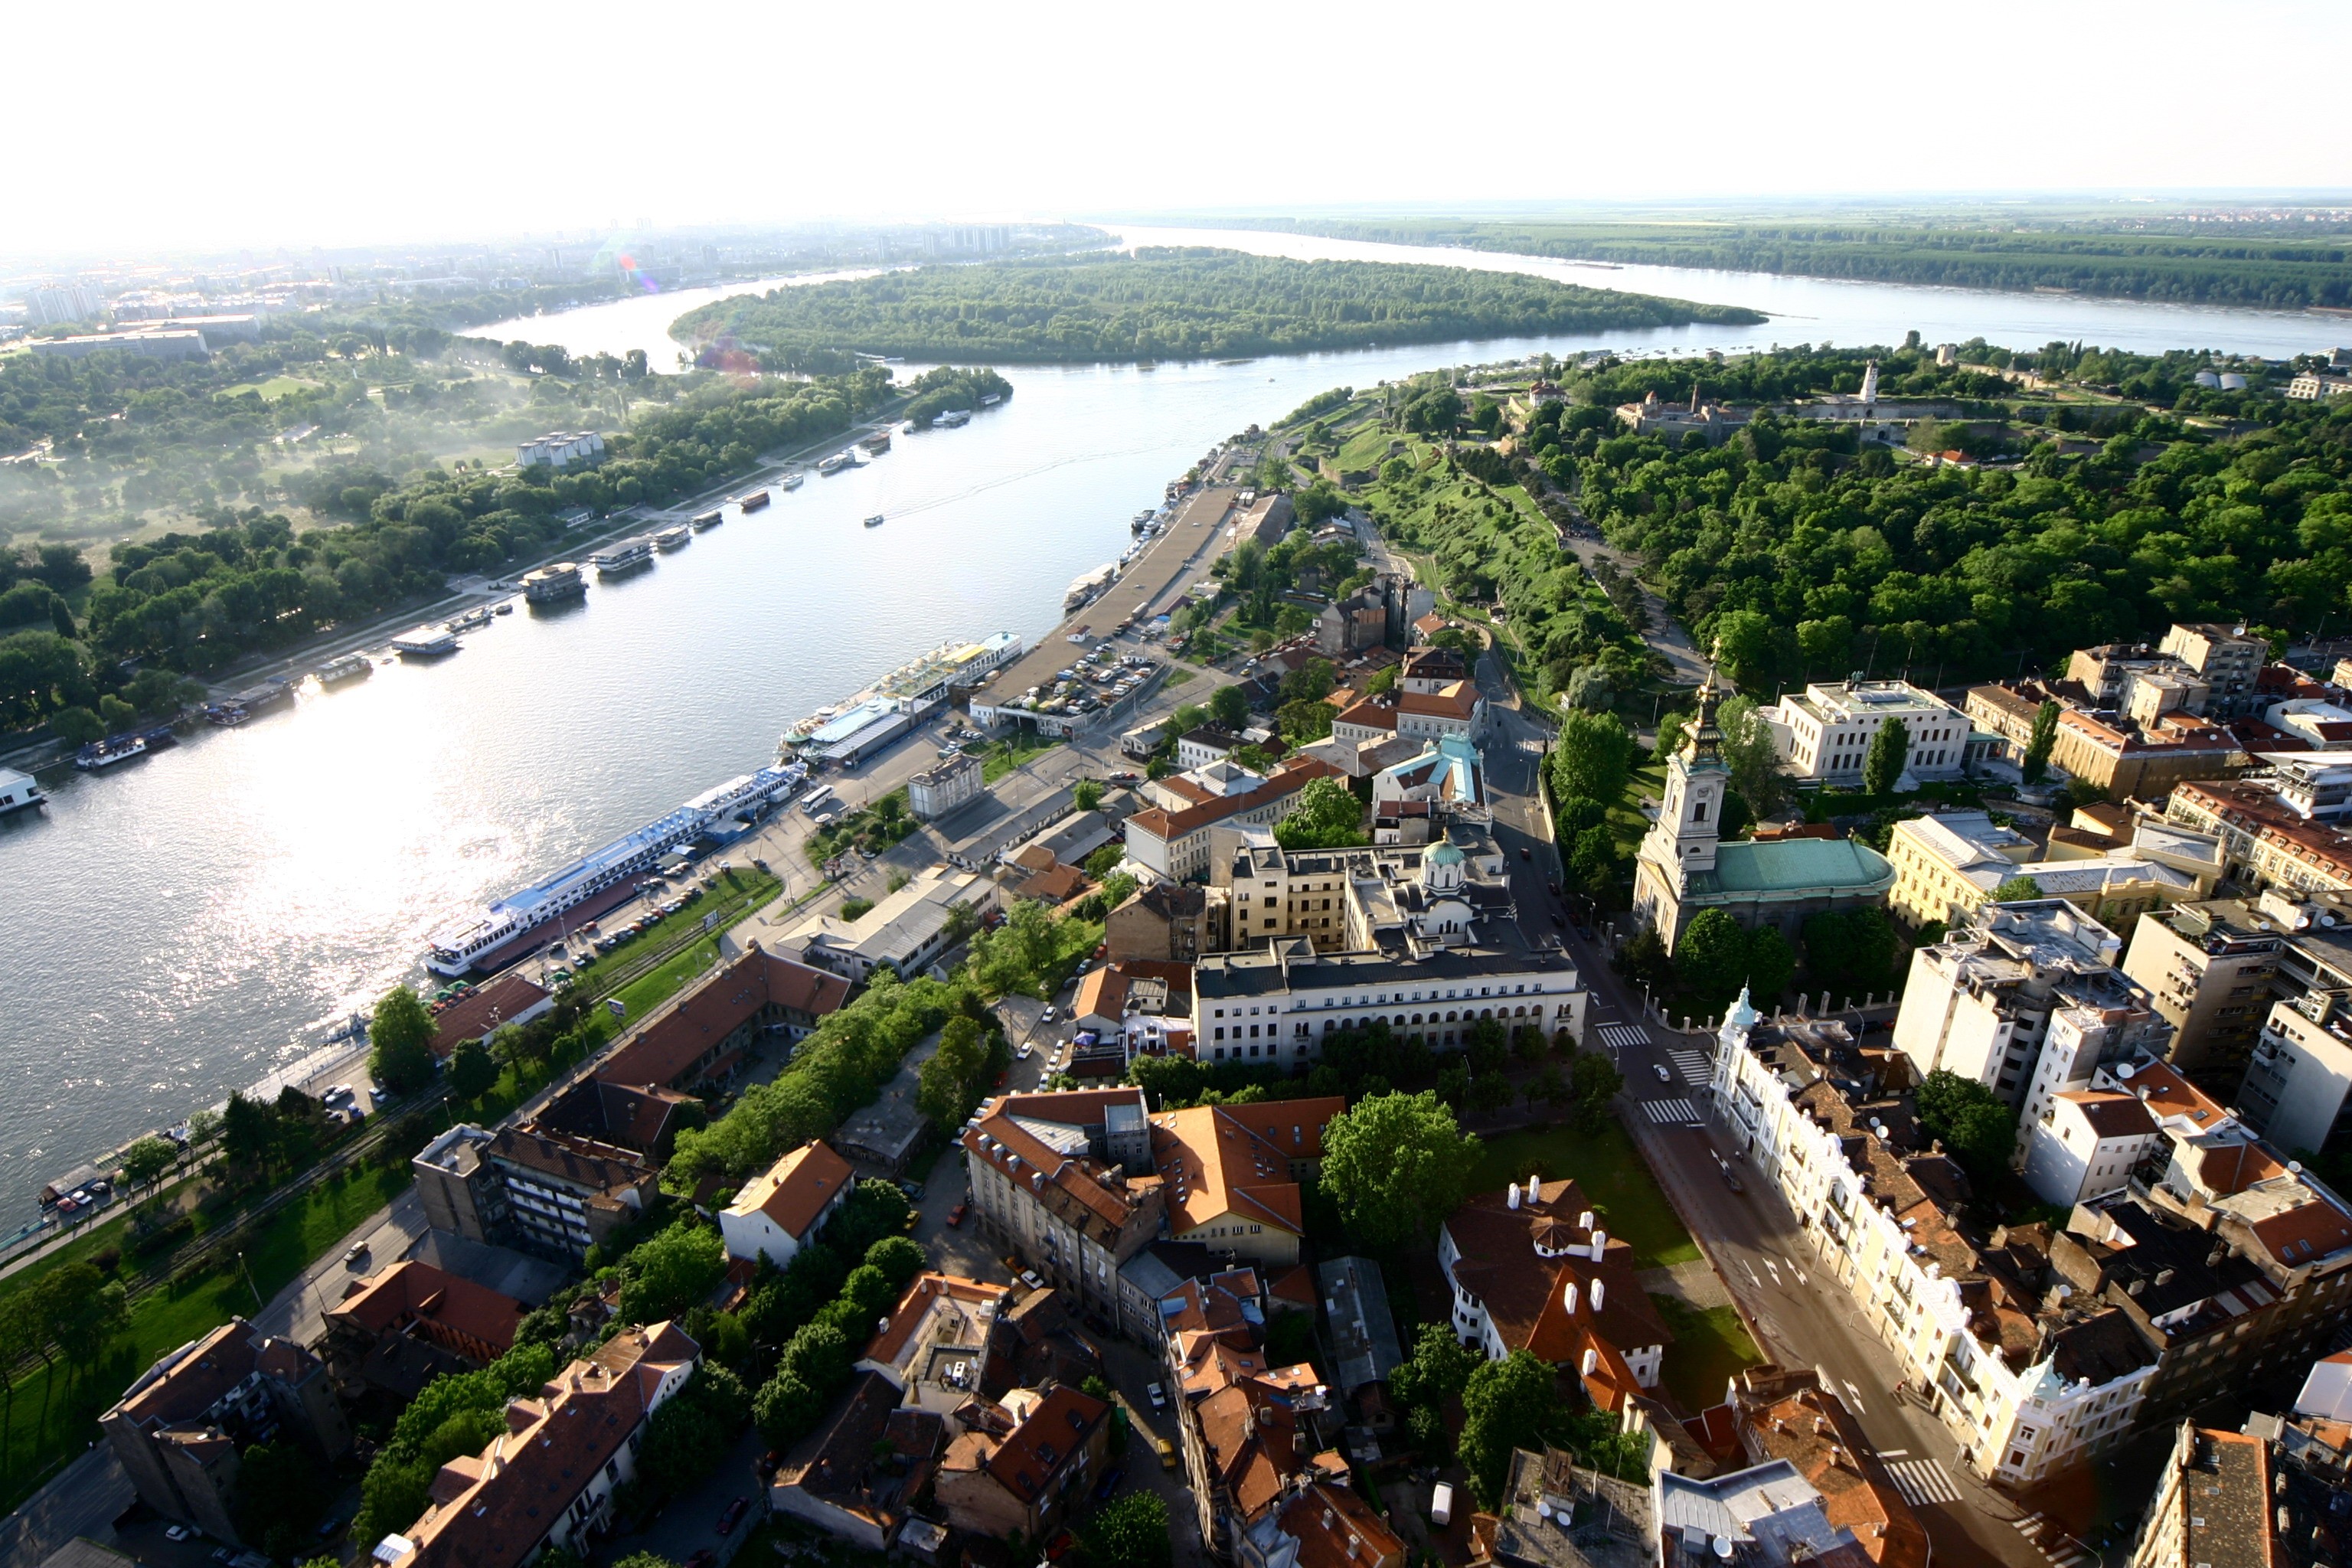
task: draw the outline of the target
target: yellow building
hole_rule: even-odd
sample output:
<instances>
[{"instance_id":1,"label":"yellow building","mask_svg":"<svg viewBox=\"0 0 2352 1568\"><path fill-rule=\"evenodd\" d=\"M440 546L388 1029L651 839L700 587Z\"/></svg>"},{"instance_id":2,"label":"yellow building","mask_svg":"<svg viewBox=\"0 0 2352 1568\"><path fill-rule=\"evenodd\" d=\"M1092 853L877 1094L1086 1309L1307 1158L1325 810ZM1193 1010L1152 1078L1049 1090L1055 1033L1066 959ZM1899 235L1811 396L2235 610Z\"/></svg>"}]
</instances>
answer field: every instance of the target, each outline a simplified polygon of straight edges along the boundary
<instances>
[{"instance_id":1,"label":"yellow building","mask_svg":"<svg viewBox=\"0 0 2352 1568\"><path fill-rule=\"evenodd\" d=\"M2010 878L2031 877L2042 897L2062 898L2110 928L2126 929L2144 912L2209 895L2220 877L2221 858L2218 841L2173 826L2146 824L2133 843L2094 855L2076 846L2054 843L2048 856L2040 855L2031 839L1977 811L1914 818L1895 826L1887 854L1895 874L1888 908L1915 929L1933 920L1958 927Z\"/></svg>"}]
</instances>

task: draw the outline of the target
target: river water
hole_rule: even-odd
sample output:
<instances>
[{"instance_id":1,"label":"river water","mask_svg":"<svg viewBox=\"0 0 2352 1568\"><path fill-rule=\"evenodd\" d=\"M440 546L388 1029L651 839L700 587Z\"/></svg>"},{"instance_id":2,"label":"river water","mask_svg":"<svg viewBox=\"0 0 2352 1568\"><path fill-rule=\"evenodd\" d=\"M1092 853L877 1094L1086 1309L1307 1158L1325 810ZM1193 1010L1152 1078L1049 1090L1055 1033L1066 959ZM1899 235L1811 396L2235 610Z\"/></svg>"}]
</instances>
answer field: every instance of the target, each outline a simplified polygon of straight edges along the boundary
<instances>
[{"instance_id":1,"label":"river water","mask_svg":"<svg viewBox=\"0 0 2352 1568\"><path fill-rule=\"evenodd\" d=\"M1008 629L1034 637L1055 622L1066 584L1125 548L1128 519L1216 441L1336 384L1366 386L1433 366L1595 349L1675 353L1804 342L1966 341L2033 345L2059 337L2142 349L2205 345L2277 358L2352 338L2352 325L2316 316L1570 263L1268 235L1129 230L1129 243L1222 243L1265 253L1523 269L1579 283L1749 305L1775 313L1768 324L1417 346L1220 364L1007 368L1017 393L962 429L901 437L891 453L840 477L818 479L554 616L518 611L466 637L461 653L436 665L383 667L369 679L98 777L58 776L46 814L0 822L0 1215L16 1212L55 1171L259 1079L310 1048L323 1027L414 973L425 937L450 919L770 758L782 727L940 641ZM734 289L650 296L477 329L479 336L562 343L576 354L644 348L656 366L676 363L666 326L681 310Z\"/></svg>"}]
</instances>

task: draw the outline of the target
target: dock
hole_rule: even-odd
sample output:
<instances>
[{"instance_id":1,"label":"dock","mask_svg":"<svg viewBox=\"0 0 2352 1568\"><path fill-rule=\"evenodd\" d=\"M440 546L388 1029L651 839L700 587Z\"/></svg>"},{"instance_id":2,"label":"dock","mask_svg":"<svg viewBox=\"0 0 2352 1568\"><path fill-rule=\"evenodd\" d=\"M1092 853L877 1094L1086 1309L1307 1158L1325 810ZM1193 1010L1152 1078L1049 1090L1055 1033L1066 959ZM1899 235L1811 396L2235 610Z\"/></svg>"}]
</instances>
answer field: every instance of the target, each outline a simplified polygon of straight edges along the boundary
<instances>
[{"instance_id":1,"label":"dock","mask_svg":"<svg viewBox=\"0 0 2352 1568\"><path fill-rule=\"evenodd\" d=\"M1132 616L1139 626L1149 620L1151 607L1181 582L1198 556L1204 563L1230 546L1224 529L1240 500L1237 488L1217 484L1187 498L1171 521L1102 595L1070 610L1054 630L1026 655L1000 670L971 700L974 721L985 725L992 721L982 714L1037 686L1051 682L1057 671L1076 662L1081 650L1066 639L1078 625L1089 627L1088 644L1114 635L1121 623Z\"/></svg>"}]
</instances>

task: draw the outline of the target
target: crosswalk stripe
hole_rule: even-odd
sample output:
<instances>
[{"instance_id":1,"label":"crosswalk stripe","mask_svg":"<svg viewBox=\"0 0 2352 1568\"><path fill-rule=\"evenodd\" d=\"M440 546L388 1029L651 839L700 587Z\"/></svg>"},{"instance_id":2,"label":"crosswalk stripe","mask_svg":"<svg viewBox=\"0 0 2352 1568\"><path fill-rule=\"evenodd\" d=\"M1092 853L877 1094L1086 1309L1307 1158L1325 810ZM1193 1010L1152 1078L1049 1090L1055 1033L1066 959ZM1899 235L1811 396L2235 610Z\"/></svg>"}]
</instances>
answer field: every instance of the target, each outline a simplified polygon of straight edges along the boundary
<instances>
[{"instance_id":1,"label":"crosswalk stripe","mask_svg":"<svg viewBox=\"0 0 2352 1568\"><path fill-rule=\"evenodd\" d=\"M1669 1050L1668 1055L1675 1067L1686 1081L1694 1085L1705 1084L1710 1079L1712 1063L1705 1054L1690 1050Z\"/></svg>"},{"instance_id":2,"label":"crosswalk stripe","mask_svg":"<svg viewBox=\"0 0 2352 1568\"><path fill-rule=\"evenodd\" d=\"M1953 1503L1960 1500L1957 1487L1938 1461L1931 1459L1917 1459L1895 1463L1888 1467L1890 1476L1904 1500L1915 1507L1936 1503Z\"/></svg>"},{"instance_id":3,"label":"crosswalk stripe","mask_svg":"<svg viewBox=\"0 0 2352 1568\"><path fill-rule=\"evenodd\" d=\"M1638 1025L1604 1024L1600 1026L1600 1034L1604 1044L1615 1048L1622 1049L1633 1046L1648 1044L1651 1039L1645 1028Z\"/></svg>"},{"instance_id":4,"label":"crosswalk stripe","mask_svg":"<svg viewBox=\"0 0 2352 1568\"><path fill-rule=\"evenodd\" d=\"M1643 1100L1644 1111L1654 1122L1664 1124L1696 1123L1700 1119L1693 1104L1686 1098Z\"/></svg>"}]
</instances>

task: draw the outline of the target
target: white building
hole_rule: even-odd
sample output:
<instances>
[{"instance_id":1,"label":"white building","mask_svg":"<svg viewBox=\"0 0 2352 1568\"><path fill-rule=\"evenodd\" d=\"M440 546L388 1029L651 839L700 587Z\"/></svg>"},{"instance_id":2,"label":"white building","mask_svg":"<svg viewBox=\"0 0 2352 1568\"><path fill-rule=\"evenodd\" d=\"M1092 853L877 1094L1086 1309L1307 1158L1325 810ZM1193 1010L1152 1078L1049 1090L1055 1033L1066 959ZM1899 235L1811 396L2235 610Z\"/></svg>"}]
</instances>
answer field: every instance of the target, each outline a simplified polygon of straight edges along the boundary
<instances>
[{"instance_id":1,"label":"white building","mask_svg":"<svg viewBox=\"0 0 2352 1568\"><path fill-rule=\"evenodd\" d=\"M1297 793L1317 777L1341 777L1339 770L1318 759L1293 757L1263 776L1229 760L1151 783L1143 791L1150 804L1127 819L1124 828L1129 860L1155 878L1181 882L1201 875L1209 866L1213 829L1272 825L1287 814Z\"/></svg>"},{"instance_id":2,"label":"white building","mask_svg":"<svg viewBox=\"0 0 2352 1568\"><path fill-rule=\"evenodd\" d=\"M744 1261L763 1258L778 1268L784 1268L841 1205L855 1184L854 1173L847 1162L822 1141L814 1140L782 1157L766 1172L748 1182L719 1218L729 1256Z\"/></svg>"},{"instance_id":3,"label":"white building","mask_svg":"<svg viewBox=\"0 0 2352 1568\"><path fill-rule=\"evenodd\" d=\"M1980 1475L2011 1487L2028 1486L2116 1445L2128 1434L2157 1364L2116 1309L2032 1325L2035 1331L2011 1337L1990 1306L2031 1324L2039 1303L2021 1300L1955 1227L1948 1205L1967 1184L1947 1155L1918 1151L1906 1092L1857 1049L1842 1024L1765 1025L1742 995L1722 1026L1710 1091L1731 1126L1734 1147L1779 1189L1826 1271L1851 1291L1865 1321L1895 1354L1912 1390L1923 1395L1958 1445L1961 1459Z\"/></svg>"},{"instance_id":4,"label":"white building","mask_svg":"<svg viewBox=\"0 0 2352 1568\"><path fill-rule=\"evenodd\" d=\"M1909 734L1904 770L1916 781L1960 778L1968 759L1971 725L1963 712L1925 690L1901 680L1867 680L1857 676L1835 684L1814 683L1759 712L1770 728L1776 748L1794 776L1801 780L1845 784L1859 783L1873 738L1891 721L1901 720Z\"/></svg>"},{"instance_id":5,"label":"white building","mask_svg":"<svg viewBox=\"0 0 2352 1568\"><path fill-rule=\"evenodd\" d=\"M2337 990L2311 990L2296 998L2273 1003L2250 1058L2236 1106L2244 1119L2273 1146L2289 1151L2321 1151L2343 1121L2347 1099L2352 1097L2352 999Z\"/></svg>"},{"instance_id":6,"label":"white building","mask_svg":"<svg viewBox=\"0 0 2352 1568\"><path fill-rule=\"evenodd\" d=\"M1296 937L1266 942L1262 949L1202 957L1194 971L1193 1039L1195 1055L1205 1061L1250 1060L1290 1066L1319 1060L1324 1037L1385 1020L1399 1036L1418 1036L1436 1049L1459 1048L1480 1020L1489 1018L1507 1029L1529 1025L1549 1035L1564 1029L1580 1040L1588 994L1572 963L1558 949L1518 953L1474 947L1419 948L1400 955L1382 951L1318 953L1310 938Z\"/></svg>"},{"instance_id":7,"label":"white building","mask_svg":"<svg viewBox=\"0 0 2352 1568\"><path fill-rule=\"evenodd\" d=\"M68 283L34 290L26 300L31 322L36 326L99 321L105 312L104 300L96 290L82 283Z\"/></svg>"},{"instance_id":8,"label":"white building","mask_svg":"<svg viewBox=\"0 0 2352 1568\"><path fill-rule=\"evenodd\" d=\"M2126 1189L2137 1166L2162 1140L2157 1122L2137 1098L2123 1091L2086 1089L2062 1091L2053 1095L2039 1126L2026 1130L2027 1148L2022 1175L2042 1201L2068 1207Z\"/></svg>"},{"instance_id":9,"label":"white building","mask_svg":"<svg viewBox=\"0 0 2352 1568\"><path fill-rule=\"evenodd\" d=\"M2122 943L2109 930L2062 899L1985 905L1971 926L1941 942L1915 952L1893 1042L1923 1078L1939 1068L1975 1080L2015 1108L2027 1126L2040 1118L2053 1093L2086 1084L2095 1065L2139 1047L2160 1056L2173 1031L2147 990L2117 970Z\"/></svg>"},{"instance_id":10,"label":"white building","mask_svg":"<svg viewBox=\"0 0 2352 1568\"><path fill-rule=\"evenodd\" d=\"M980 921L1001 905L999 884L982 874L934 866L852 921L835 912L814 914L770 940L765 925L747 934L746 940L760 939L767 949L860 982L878 967L888 967L907 980L919 976L978 926Z\"/></svg>"},{"instance_id":11,"label":"white building","mask_svg":"<svg viewBox=\"0 0 2352 1568\"><path fill-rule=\"evenodd\" d=\"M538 467L561 469L578 464L592 463L602 459L605 453L605 442L601 435L593 431L551 433L518 444L518 463L524 468Z\"/></svg>"},{"instance_id":12,"label":"white building","mask_svg":"<svg viewBox=\"0 0 2352 1568\"><path fill-rule=\"evenodd\" d=\"M984 769L978 758L961 752L939 762L935 767L910 775L908 784L909 811L919 820L929 821L948 816L982 794Z\"/></svg>"}]
</instances>

